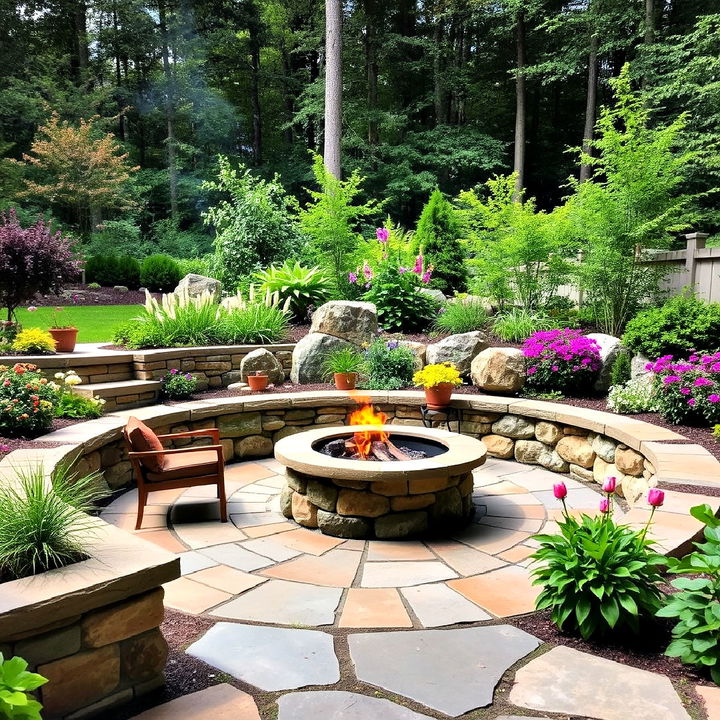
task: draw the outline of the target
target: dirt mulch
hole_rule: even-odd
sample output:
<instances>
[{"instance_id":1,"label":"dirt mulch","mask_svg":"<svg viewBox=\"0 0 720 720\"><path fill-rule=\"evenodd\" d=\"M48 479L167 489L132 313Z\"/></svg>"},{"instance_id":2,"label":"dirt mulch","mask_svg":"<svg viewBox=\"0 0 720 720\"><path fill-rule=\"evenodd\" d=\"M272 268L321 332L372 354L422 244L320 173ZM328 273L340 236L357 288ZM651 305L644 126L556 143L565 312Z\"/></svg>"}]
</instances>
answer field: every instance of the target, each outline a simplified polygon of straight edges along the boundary
<instances>
[{"instance_id":1,"label":"dirt mulch","mask_svg":"<svg viewBox=\"0 0 720 720\"><path fill-rule=\"evenodd\" d=\"M36 449L43 449L59 447L65 443L43 441L38 439L49 433L56 431L83 421L79 419L61 418L54 419L50 430L46 433L41 433L33 436L7 437L0 433L0 445L9 447L9 451L31 448ZM0 452L0 458L4 455Z\"/></svg>"},{"instance_id":2,"label":"dirt mulch","mask_svg":"<svg viewBox=\"0 0 720 720\"><path fill-rule=\"evenodd\" d=\"M82 306L105 305L141 305L145 303L145 293L138 290L130 290L126 292L120 292L108 287L103 287L99 289L88 289L87 285L66 285L60 295L42 295L38 294L30 301L24 303L24 307L33 306ZM156 292L153 297L161 297Z\"/></svg>"}]
</instances>

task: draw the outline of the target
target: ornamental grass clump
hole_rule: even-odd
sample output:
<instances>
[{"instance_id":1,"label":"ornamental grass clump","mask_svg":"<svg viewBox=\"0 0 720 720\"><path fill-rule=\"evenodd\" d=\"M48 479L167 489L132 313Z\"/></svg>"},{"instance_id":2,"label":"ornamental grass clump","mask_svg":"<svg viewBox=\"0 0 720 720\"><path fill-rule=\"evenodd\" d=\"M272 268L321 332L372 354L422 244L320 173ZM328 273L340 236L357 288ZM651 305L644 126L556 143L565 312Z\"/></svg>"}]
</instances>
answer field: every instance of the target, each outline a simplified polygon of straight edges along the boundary
<instances>
[{"instance_id":1,"label":"ornamental grass clump","mask_svg":"<svg viewBox=\"0 0 720 720\"><path fill-rule=\"evenodd\" d=\"M658 410L666 421L676 424L707 424L712 425L720 422L720 352L712 354L704 355L692 354L685 360L674 361L672 355L666 355L646 365L646 369L655 374L655 388Z\"/></svg>"},{"instance_id":2,"label":"ornamental grass clump","mask_svg":"<svg viewBox=\"0 0 720 720\"><path fill-rule=\"evenodd\" d=\"M567 328L536 332L527 339L523 346L523 353L527 361L527 386L546 391L560 391L566 394L576 394L591 389L601 368L600 348L594 339L584 336L577 330Z\"/></svg>"},{"instance_id":3,"label":"ornamental grass clump","mask_svg":"<svg viewBox=\"0 0 720 720\"><path fill-rule=\"evenodd\" d=\"M550 609L552 620L560 630L579 633L584 638L628 630L636 634L640 631L642 622L653 617L660 610L662 594L659 587L662 577L658 569L667 562L664 557L653 550L653 542L646 538L652 515L643 530L637 531L615 523L612 516L617 479L608 476L603 484L604 494L599 503L599 513L595 518L582 513L579 520L568 513L566 505L567 488L563 481L554 485L554 495L563 505L563 519L558 522L560 533L552 535L535 535L541 547L531 556L538 566L532 571L535 585L542 585L542 590L536 601L537 610ZM654 511L663 504L664 494L662 490L650 489L647 500Z\"/></svg>"}]
</instances>

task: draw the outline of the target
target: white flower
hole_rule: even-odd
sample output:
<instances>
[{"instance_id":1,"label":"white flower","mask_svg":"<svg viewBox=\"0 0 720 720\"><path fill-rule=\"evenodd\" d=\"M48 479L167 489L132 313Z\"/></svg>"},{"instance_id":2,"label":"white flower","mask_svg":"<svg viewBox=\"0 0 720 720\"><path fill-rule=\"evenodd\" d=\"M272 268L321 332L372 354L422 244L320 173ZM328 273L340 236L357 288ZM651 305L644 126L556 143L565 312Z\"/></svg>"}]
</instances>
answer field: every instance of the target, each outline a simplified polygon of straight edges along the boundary
<instances>
[{"instance_id":1,"label":"white flower","mask_svg":"<svg viewBox=\"0 0 720 720\"><path fill-rule=\"evenodd\" d=\"M81 384L81 379L76 375L70 375L64 379L66 380L64 381L66 385L73 386Z\"/></svg>"},{"instance_id":2,"label":"white flower","mask_svg":"<svg viewBox=\"0 0 720 720\"><path fill-rule=\"evenodd\" d=\"M57 385L59 384L52 382L50 382L46 385L50 388L55 391L59 390L60 389L60 385Z\"/></svg>"},{"instance_id":3,"label":"white flower","mask_svg":"<svg viewBox=\"0 0 720 720\"><path fill-rule=\"evenodd\" d=\"M61 372L58 372L54 374L54 378L59 379L63 379L65 378L65 374Z\"/></svg>"}]
</instances>

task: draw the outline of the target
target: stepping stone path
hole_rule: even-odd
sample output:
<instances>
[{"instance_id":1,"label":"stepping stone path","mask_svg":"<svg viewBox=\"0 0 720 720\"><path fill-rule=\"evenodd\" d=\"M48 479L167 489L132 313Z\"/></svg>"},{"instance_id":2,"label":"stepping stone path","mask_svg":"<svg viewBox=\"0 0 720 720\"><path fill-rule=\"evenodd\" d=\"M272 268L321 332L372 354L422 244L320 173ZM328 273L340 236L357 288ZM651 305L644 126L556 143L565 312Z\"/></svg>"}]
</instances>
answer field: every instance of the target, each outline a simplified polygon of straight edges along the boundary
<instances>
[{"instance_id":1,"label":"stepping stone path","mask_svg":"<svg viewBox=\"0 0 720 720\"><path fill-rule=\"evenodd\" d=\"M351 657L358 679L404 696L428 707L451 716L456 716L492 704L494 688L509 667L538 647L540 643L536 638L512 626L500 625L462 629L371 633L350 635L349 640Z\"/></svg>"},{"instance_id":2,"label":"stepping stone path","mask_svg":"<svg viewBox=\"0 0 720 720\"><path fill-rule=\"evenodd\" d=\"M627 666L559 645L516 672L515 684L510 693L510 701L515 705L533 710L584 716L605 720L690 720L690 716L684 708L670 681L666 676Z\"/></svg>"},{"instance_id":3,"label":"stepping stone path","mask_svg":"<svg viewBox=\"0 0 720 720\"><path fill-rule=\"evenodd\" d=\"M237 678L266 691L286 690L313 685L332 685L340 679L339 664L334 652L332 636L318 631L243 625L230 623L217 623L203 637L188 648L189 654Z\"/></svg>"},{"instance_id":4,"label":"stepping stone path","mask_svg":"<svg viewBox=\"0 0 720 720\"><path fill-rule=\"evenodd\" d=\"M144 712L134 718L137 720L206 720L210 714L213 720L260 720L260 716L252 696L239 690L228 684L220 684L173 700Z\"/></svg>"},{"instance_id":5,"label":"stepping stone path","mask_svg":"<svg viewBox=\"0 0 720 720\"><path fill-rule=\"evenodd\" d=\"M329 720L369 720L373 718L385 720L429 720L429 716L420 714L384 699L374 698L354 693L339 691L321 691L319 692L300 692L282 696L278 701L279 712L277 720L315 720L320 717Z\"/></svg>"}]
</instances>

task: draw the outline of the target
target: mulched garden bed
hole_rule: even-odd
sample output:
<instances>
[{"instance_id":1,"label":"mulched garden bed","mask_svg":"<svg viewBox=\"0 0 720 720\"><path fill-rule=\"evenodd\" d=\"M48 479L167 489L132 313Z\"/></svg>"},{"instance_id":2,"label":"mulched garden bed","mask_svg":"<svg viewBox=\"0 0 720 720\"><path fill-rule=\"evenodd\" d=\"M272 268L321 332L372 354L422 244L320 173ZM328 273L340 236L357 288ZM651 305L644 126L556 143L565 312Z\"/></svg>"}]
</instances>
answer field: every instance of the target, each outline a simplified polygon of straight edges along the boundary
<instances>
[{"instance_id":1,"label":"mulched garden bed","mask_svg":"<svg viewBox=\"0 0 720 720\"><path fill-rule=\"evenodd\" d=\"M42 449L59 447L65 443L38 440L47 433L42 433L38 435L8 438L0 434L0 445L8 446L10 451L29 448ZM79 419L57 418L53 420L52 426L48 433L56 431L83 421ZM1 459L4 453L0 453Z\"/></svg>"},{"instance_id":2,"label":"mulched garden bed","mask_svg":"<svg viewBox=\"0 0 720 720\"><path fill-rule=\"evenodd\" d=\"M107 287L96 289L90 289L85 285L66 285L61 295L42 295L38 294L30 301L24 303L23 307L34 306L50 306L54 307L108 305L145 305L145 291L131 290L125 292L117 291ZM159 298L161 294L153 293L154 297Z\"/></svg>"}]
</instances>

